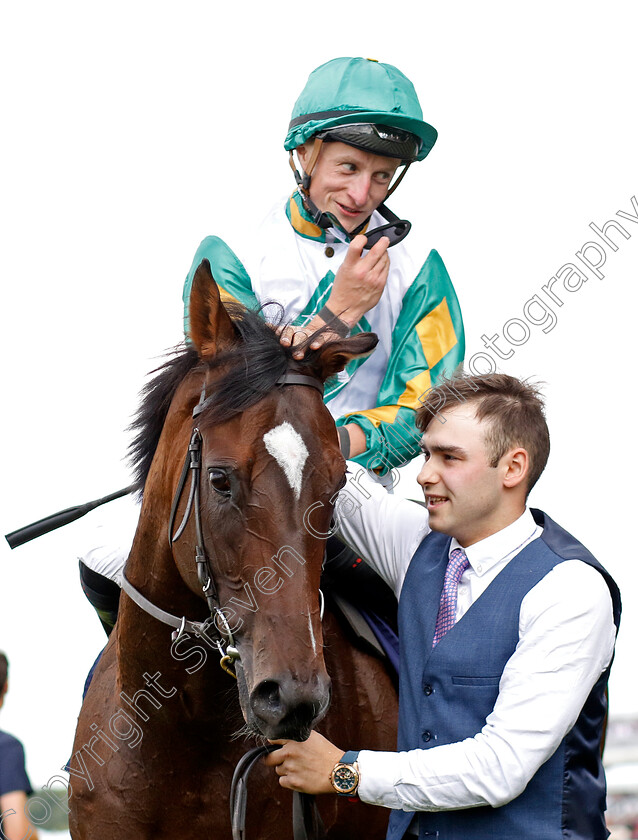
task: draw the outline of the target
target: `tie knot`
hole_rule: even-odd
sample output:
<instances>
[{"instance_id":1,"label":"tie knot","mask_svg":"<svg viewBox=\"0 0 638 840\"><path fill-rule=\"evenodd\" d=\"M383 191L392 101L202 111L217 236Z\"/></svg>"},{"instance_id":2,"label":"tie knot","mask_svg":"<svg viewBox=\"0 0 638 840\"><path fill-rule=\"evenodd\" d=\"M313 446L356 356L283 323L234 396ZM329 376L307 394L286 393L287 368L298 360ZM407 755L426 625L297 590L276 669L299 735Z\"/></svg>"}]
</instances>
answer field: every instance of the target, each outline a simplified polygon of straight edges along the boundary
<instances>
[{"instance_id":1,"label":"tie knot","mask_svg":"<svg viewBox=\"0 0 638 840\"><path fill-rule=\"evenodd\" d=\"M447 571L446 574L446 578L452 578L458 582L461 578L463 573L469 566L469 561L464 550L460 548L456 548L450 553Z\"/></svg>"}]
</instances>

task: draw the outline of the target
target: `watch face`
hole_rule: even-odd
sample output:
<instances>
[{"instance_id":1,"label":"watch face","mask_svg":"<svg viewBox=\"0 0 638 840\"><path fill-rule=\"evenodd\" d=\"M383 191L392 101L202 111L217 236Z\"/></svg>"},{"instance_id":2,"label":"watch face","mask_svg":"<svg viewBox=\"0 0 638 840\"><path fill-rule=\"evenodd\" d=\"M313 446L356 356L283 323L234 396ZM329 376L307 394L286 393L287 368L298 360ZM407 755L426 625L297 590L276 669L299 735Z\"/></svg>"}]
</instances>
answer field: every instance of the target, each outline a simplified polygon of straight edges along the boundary
<instances>
[{"instance_id":1,"label":"watch face","mask_svg":"<svg viewBox=\"0 0 638 840\"><path fill-rule=\"evenodd\" d=\"M342 764L338 764L334 769L332 773L332 783L334 788L341 793L350 793L356 789L359 780L357 771L350 765Z\"/></svg>"}]
</instances>

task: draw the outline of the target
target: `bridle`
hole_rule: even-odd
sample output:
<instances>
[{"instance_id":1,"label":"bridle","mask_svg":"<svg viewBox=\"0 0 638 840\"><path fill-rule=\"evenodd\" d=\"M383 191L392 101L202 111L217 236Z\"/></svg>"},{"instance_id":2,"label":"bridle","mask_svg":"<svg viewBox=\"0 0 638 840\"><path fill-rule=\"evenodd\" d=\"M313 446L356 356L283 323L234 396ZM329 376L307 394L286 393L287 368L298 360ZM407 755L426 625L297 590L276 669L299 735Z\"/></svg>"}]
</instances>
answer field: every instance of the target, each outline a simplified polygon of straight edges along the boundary
<instances>
[{"instance_id":1,"label":"bridle","mask_svg":"<svg viewBox=\"0 0 638 840\"><path fill-rule=\"evenodd\" d=\"M209 559L205 549L202 523L200 490L203 440L199 428L194 426L187 452L171 507L168 528L169 545L171 549L184 531L192 513L194 512L196 537L195 560L199 582L207 602L210 615L204 622L194 621L168 613L155 605L143 595L122 574L122 588L139 607L156 619L174 628L172 639L174 644L188 631L214 643L220 654L220 666L236 680L236 675L232 668L235 661L240 659L240 653L236 647L231 629L222 610ZM230 803L233 840L244 840L247 797L247 777L256 760L275 746L253 748L240 760L232 780ZM317 840L326 836L315 804L314 797L293 792L293 833L295 840ZM274 383L279 386L294 385L313 387L323 396L324 390L323 383L316 377L289 370ZM206 382L204 382L198 403L192 411L193 420L197 418L214 399L215 395L206 398ZM175 532L176 514L190 473L190 485L186 508L179 526ZM209 631L214 628L218 638L210 638ZM220 622L224 632L220 631Z\"/></svg>"},{"instance_id":2,"label":"bridle","mask_svg":"<svg viewBox=\"0 0 638 840\"><path fill-rule=\"evenodd\" d=\"M220 667L236 679L232 666L240 657L232 632L221 606L210 563L204 543L200 497L203 438L196 425L192 432L186 456L171 507L168 528L169 548L173 546L183 533L192 513L194 512L196 537L195 558L198 580L206 600L210 615L204 622L187 620L185 616L179 617L163 610L151 602L131 584L123 572L122 579L122 590L142 609L157 620L174 628L172 639L175 644L186 632L191 632L209 642L213 643L220 653ZM324 389L323 384L317 377L289 370L276 380L275 386L298 385L312 387L319 391L323 397ZM206 382L204 382L199 401L191 413L194 420L215 400L215 394L206 398ZM189 476L190 482L188 498L182 521L175 532L175 522L178 508Z\"/></svg>"}]
</instances>

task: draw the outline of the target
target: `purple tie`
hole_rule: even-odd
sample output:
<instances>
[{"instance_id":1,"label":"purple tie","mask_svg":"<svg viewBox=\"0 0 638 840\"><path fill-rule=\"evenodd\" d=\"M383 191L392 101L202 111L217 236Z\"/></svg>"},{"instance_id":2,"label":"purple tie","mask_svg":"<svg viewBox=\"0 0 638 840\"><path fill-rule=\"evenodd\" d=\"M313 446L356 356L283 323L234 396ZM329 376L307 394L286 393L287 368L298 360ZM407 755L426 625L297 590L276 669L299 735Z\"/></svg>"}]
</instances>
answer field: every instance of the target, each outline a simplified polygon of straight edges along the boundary
<instances>
[{"instance_id":1,"label":"purple tie","mask_svg":"<svg viewBox=\"0 0 638 840\"><path fill-rule=\"evenodd\" d=\"M451 552L446 570L436 623L432 646L435 647L441 639L455 625L458 590L458 584L464 572L469 566L469 561L463 549L457 548Z\"/></svg>"}]
</instances>

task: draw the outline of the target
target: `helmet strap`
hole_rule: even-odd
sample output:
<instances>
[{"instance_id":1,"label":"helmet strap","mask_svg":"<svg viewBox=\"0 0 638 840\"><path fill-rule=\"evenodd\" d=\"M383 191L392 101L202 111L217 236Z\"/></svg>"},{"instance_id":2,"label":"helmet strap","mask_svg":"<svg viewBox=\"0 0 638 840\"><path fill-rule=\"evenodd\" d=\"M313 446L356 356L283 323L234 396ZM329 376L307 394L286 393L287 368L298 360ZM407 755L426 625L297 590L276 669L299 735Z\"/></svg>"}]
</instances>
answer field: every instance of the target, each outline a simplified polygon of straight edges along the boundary
<instances>
[{"instance_id":1,"label":"helmet strap","mask_svg":"<svg viewBox=\"0 0 638 840\"><path fill-rule=\"evenodd\" d=\"M392 195L400 183L403 179L409 168L412 162L407 162L399 175L391 186L386 195L384 202Z\"/></svg>"},{"instance_id":2,"label":"helmet strap","mask_svg":"<svg viewBox=\"0 0 638 840\"><path fill-rule=\"evenodd\" d=\"M327 230L339 223L329 215L323 212L317 207L311 199L308 193L303 190L301 185L297 188L301 194L302 200L306 209L310 215L312 222L324 230Z\"/></svg>"},{"instance_id":3,"label":"helmet strap","mask_svg":"<svg viewBox=\"0 0 638 840\"><path fill-rule=\"evenodd\" d=\"M312 152L308 161L307 167L303 170L303 175L299 173L294 161L293 150L289 151L289 164L293 172L299 193L306 208L309 213L314 224L326 231L335 224L335 220L330 216L319 210L319 209L310 198L309 191L312 173L316 165L323 142L322 138L315 138Z\"/></svg>"},{"instance_id":4,"label":"helmet strap","mask_svg":"<svg viewBox=\"0 0 638 840\"><path fill-rule=\"evenodd\" d=\"M324 141L321 138L315 137L311 154L307 167L305 169L305 176L308 180L308 184L309 184L311 176L317 162Z\"/></svg>"},{"instance_id":5,"label":"helmet strap","mask_svg":"<svg viewBox=\"0 0 638 840\"><path fill-rule=\"evenodd\" d=\"M289 151L289 163L293 172L296 182L303 192L307 197L312 173L316 165L323 143L323 139L319 138L315 138L312 151L307 165L303 171L303 175L300 175L294 163L293 150Z\"/></svg>"}]
</instances>

